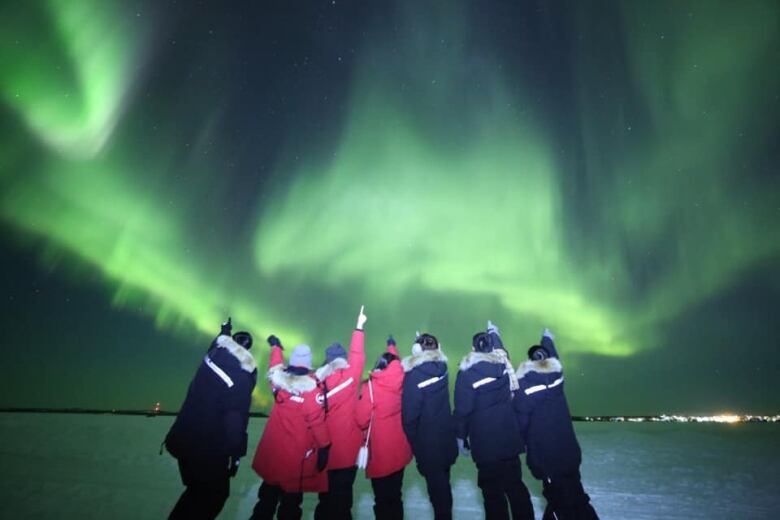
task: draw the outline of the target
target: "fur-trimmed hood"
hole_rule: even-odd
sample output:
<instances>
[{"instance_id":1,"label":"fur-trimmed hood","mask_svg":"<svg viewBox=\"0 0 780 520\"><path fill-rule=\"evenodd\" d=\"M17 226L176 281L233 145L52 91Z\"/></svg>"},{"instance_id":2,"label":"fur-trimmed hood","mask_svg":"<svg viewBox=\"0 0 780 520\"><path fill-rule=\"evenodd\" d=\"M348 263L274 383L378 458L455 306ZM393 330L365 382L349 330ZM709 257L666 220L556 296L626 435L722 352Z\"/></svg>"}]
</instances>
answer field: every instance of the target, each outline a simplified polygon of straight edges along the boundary
<instances>
[{"instance_id":1,"label":"fur-trimmed hood","mask_svg":"<svg viewBox=\"0 0 780 520\"><path fill-rule=\"evenodd\" d=\"M231 336L227 335L220 335L217 339L216 343L218 348L225 348L234 357L239 361L242 370L251 373L258 369L255 359L247 349L235 342Z\"/></svg>"},{"instance_id":2,"label":"fur-trimmed hood","mask_svg":"<svg viewBox=\"0 0 780 520\"><path fill-rule=\"evenodd\" d=\"M492 352L478 352L474 351L465 356L461 362L459 367L460 371L465 371L477 364L482 362L486 362L494 365L498 365L503 368L503 374L509 375L510 384L510 388L513 392L519 388L518 379L515 374L514 370L508 357L508 353L503 349L499 348L495 348Z\"/></svg>"},{"instance_id":3,"label":"fur-trimmed hood","mask_svg":"<svg viewBox=\"0 0 780 520\"><path fill-rule=\"evenodd\" d=\"M516 374L518 379L521 379L530 372L536 372L542 374L561 372L563 370L561 362L558 358L548 358L543 360L527 360L519 366Z\"/></svg>"},{"instance_id":4,"label":"fur-trimmed hood","mask_svg":"<svg viewBox=\"0 0 780 520\"><path fill-rule=\"evenodd\" d=\"M333 374L334 374L336 370L348 368L349 365L346 359L339 357L332 361L322 366L316 370L315 375L318 381L323 381Z\"/></svg>"},{"instance_id":5,"label":"fur-trimmed hood","mask_svg":"<svg viewBox=\"0 0 780 520\"><path fill-rule=\"evenodd\" d=\"M316 381L308 374L300 375L293 374L286 371L284 365L279 364L268 370L267 378L274 387L284 390L291 394L298 395L314 390L317 385Z\"/></svg>"},{"instance_id":6,"label":"fur-trimmed hood","mask_svg":"<svg viewBox=\"0 0 780 520\"><path fill-rule=\"evenodd\" d=\"M464 357L459 366L459 370L463 371L467 370L477 363L484 362L495 364L505 365L507 358L506 352L501 349L496 349L490 352L480 352L472 351Z\"/></svg>"},{"instance_id":7,"label":"fur-trimmed hood","mask_svg":"<svg viewBox=\"0 0 780 520\"><path fill-rule=\"evenodd\" d=\"M435 361L447 363L447 358L440 349L423 351L422 353L409 356L402 359L401 362L404 372L408 372L426 362Z\"/></svg>"}]
</instances>

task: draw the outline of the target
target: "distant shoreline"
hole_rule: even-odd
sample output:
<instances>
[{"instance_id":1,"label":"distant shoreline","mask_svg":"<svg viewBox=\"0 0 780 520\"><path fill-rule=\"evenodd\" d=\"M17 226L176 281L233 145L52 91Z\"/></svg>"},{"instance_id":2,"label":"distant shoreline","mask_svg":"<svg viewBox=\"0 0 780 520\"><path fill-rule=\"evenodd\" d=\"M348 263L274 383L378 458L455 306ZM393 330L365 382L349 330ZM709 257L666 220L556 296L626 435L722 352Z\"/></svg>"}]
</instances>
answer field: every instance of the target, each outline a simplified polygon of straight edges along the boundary
<instances>
[{"instance_id":1,"label":"distant shoreline","mask_svg":"<svg viewBox=\"0 0 780 520\"><path fill-rule=\"evenodd\" d=\"M176 416L178 412L159 410L136 410L114 409L69 408L35 408L30 407L26 408L0 408L0 413L31 413L54 414L76 414L99 415L117 415L140 416L152 417L161 416ZM261 412L251 412L250 417L266 418L268 415Z\"/></svg>"},{"instance_id":2,"label":"distant shoreline","mask_svg":"<svg viewBox=\"0 0 780 520\"><path fill-rule=\"evenodd\" d=\"M654 416L650 415L634 416L611 415L607 416L572 416L572 421L579 422L613 422L620 423L624 422L635 423L643 422L666 423L766 423L780 423L780 415L739 415L717 416L699 416L665 415ZM176 416L178 412L159 410L94 409L90 408L45 408L21 407L19 408L0 408L0 413L25 413L58 414L114 415L139 416L151 417L162 416ZM268 415L262 412L251 412L250 417L267 419Z\"/></svg>"}]
</instances>

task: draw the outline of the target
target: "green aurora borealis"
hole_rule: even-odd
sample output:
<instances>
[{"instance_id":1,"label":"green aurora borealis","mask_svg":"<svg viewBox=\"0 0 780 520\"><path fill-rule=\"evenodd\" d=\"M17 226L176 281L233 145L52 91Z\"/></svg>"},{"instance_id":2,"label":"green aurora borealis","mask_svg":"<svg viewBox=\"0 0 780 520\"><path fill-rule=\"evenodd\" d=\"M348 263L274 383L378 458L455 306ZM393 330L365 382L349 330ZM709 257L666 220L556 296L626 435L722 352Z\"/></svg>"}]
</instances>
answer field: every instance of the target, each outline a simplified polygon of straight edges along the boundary
<instances>
[{"instance_id":1,"label":"green aurora borealis","mask_svg":"<svg viewBox=\"0 0 780 520\"><path fill-rule=\"evenodd\" d=\"M360 304L366 304L371 363L392 331L406 352L416 329L438 334L453 364L468 351L471 336L490 318L499 324L516 362L546 325L558 333L574 413L646 413L672 411L777 411L780 334L774 315L780 302L780 189L777 172L780 76L778 70L780 5L775 2L604 2L598 7L540 2L423 3L315 3L294 8L282 3L227 8L218 3L185 9L172 2L9 2L0 7L0 214L3 250L15 267L3 274L9 308L2 313L10 351L26 337L13 323L67 334L63 316L80 317L78 308L53 317L32 303L46 297L49 310L65 299L111 300L95 320L136 323L138 337L101 330L110 347L86 348L72 337L45 338L36 348L88 359L99 379L62 391L74 375L55 375L33 396L22 375L4 382L4 405L147 406L150 394L175 407L208 340L226 314L256 337L255 357L265 366L264 337L274 332L289 346L305 341L320 353L333 339L347 340ZM9 354L21 374L34 373L42 360L27 349ZM49 279L57 291L32 299L25 279ZM133 373L121 388L112 388L115 371ZM141 377L149 364L171 378ZM256 404L268 406L263 385Z\"/></svg>"}]
</instances>

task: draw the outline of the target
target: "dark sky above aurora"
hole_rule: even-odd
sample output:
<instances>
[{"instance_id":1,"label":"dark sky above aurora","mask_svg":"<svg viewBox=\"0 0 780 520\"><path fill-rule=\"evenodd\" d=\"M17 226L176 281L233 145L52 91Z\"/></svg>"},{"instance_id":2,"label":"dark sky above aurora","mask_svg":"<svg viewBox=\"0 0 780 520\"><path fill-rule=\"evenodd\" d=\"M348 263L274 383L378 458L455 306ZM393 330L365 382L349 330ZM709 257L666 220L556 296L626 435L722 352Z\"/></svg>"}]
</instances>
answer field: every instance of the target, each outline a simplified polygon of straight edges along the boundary
<instances>
[{"instance_id":1,"label":"dark sky above aurora","mask_svg":"<svg viewBox=\"0 0 780 520\"><path fill-rule=\"evenodd\" d=\"M365 303L370 365L392 331L407 354L416 329L438 334L454 370L487 319L497 321L516 364L546 325L557 333L573 413L776 412L780 409L780 193L778 159L780 6L775 1L555 2L118 2L88 0L77 2L4 2L0 8L0 244L4 375L0 383L0 406L148 407L157 400L176 410L204 350L226 314L256 337L253 353L265 368L267 352L262 338L274 332L289 346L306 341L318 354L334 339L347 343L359 306ZM270 402L263 384L255 404L263 410Z\"/></svg>"}]
</instances>

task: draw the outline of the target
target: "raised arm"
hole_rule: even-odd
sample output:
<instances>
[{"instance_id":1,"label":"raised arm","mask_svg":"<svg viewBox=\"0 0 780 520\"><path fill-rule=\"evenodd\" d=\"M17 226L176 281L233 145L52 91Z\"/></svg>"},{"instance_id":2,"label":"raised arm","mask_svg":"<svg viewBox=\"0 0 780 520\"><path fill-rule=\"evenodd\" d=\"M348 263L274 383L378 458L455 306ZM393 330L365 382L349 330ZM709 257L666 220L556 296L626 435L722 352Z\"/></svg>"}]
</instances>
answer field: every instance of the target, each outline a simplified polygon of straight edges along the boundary
<instances>
[{"instance_id":1,"label":"raised arm","mask_svg":"<svg viewBox=\"0 0 780 520\"><path fill-rule=\"evenodd\" d=\"M396 356L400 358L394 338L390 335L387 340L387 351Z\"/></svg>"},{"instance_id":2,"label":"raised arm","mask_svg":"<svg viewBox=\"0 0 780 520\"><path fill-rule=\"evenodd\" d=\"M553 357L558 358L558 354L554 344L554 336L552 332L547 328L545 328L541 340L541 346L549 353L549 357Z\"/></svg>"},{"instance_id":3,"label":"raised arm","mask_svg":"<svg viewBox=\"0 0 780 520\"><path fill-rule=\"evenodd\" d=\"M267 341L271 348L271 351L269 363L269 372L273 369L277 367L282 370L284 362L283 348L279 338L274 335L270 335L267 339ZM273 389L273 384L271 384L271 385Z\"/></svg>"},{"instance_id":4,"label":"raised arm","mask_svg":"<svg viewBox=\"0 0 780 520\"><path fill-rule=\"evenodd\" d=\"M494 348L504 348L499 329L491 320L488 320L487 325L487 331L489 338L490 346Z\"/></svg>"},{"instance_id":5,"label":"raised arm","mask_svg":"<svg viewBox=\"0 0 780 520\"><path fill-rule=\"evenodd\" d=\"M363 328L367 318L364 312L364 306L361 306L357 321L356 327L352 334L348 356L348 362L352 376L357 381L361 376L363 372L365 364L364 337L364 333Z\"/></svg>"}]
</instances>

